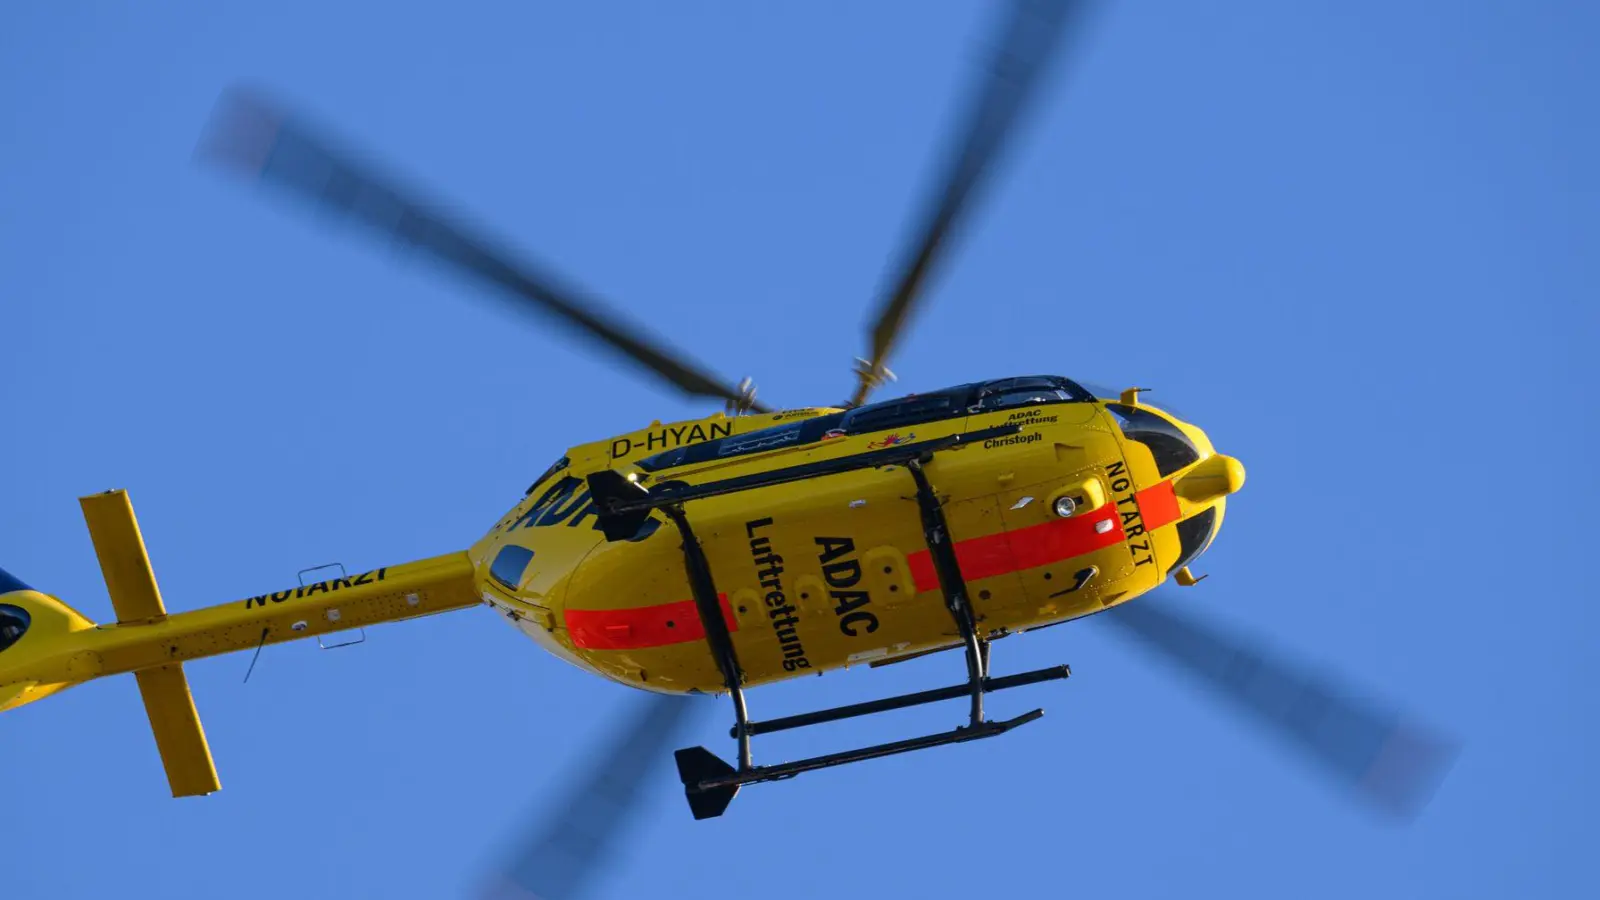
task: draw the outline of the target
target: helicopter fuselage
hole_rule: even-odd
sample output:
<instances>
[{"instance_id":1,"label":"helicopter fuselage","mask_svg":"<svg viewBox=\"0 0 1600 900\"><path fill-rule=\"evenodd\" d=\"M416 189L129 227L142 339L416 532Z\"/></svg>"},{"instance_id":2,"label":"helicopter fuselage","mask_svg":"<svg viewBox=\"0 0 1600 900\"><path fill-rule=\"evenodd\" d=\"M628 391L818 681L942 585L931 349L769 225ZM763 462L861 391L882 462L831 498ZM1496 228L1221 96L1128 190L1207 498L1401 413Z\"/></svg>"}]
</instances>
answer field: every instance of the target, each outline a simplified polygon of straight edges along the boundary
<instances>
[{"instance_id":1,"label":"helicopter fuselage","mask_svg":"<svg viewBox=\"0 0 1600 900\"><path fill-rule=\"evenodd\" d=\"M1176 574L1207 546L1220 526L1225 496L1242 485L1243 468L1215 452L1203 432L1138 403L1100 400L1065 379L1029 377L987 382L845 410L818 408L665 424L572 448L469 552L482 598L547 650L576 665L637 688L674 693L726 690L686 577L682 536L658 511L628 539L607 540L585 476L604 469L622 472L639 484L703 484L964 433L998 430L1009 433L934 455L924 469L940 499L980 631L989 640L1091 614L1134 598ZM748 686L959 646L962 640L945 604L908 473L902 465L854 470L688 502L684 510L709 562L724 620Z\"/></svg>"}]
</instances>

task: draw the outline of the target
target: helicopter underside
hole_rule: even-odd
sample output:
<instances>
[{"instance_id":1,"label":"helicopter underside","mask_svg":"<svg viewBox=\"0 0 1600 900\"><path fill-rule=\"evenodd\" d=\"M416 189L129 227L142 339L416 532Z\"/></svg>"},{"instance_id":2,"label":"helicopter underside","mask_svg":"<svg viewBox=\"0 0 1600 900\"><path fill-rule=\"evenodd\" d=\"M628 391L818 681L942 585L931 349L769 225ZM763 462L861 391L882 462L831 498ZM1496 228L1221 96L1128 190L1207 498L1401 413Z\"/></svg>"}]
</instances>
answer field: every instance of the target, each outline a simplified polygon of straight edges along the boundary
<instances>
[{"instance_id":1,"label":"helicopter underside","mask_svg":"<svg viewBox=\"0 0 1600 900\"><path fill-rule=\"evenodd\" d=\"M669 484L648 490L609 469L589 475L590 488L600 508L600 522L609 540L627 540L653 511L664 513L680 536L684 565L706 644L717 663L734 706L735 720L731 733L738 743L737 768L723 761L702 746L677 750L676 759L690 808L697 819L721 816L742 785L787 779L804 772L938 746L995 737L1042 717L1042 708L998 722L985 717L983 697L993 691L1069 677L1070 669L1062 664L999 681L989 677L989 635L979 625L940 499L923 467L936 453L1017 434L1019 426L1006 425L812 464L697 485ZM900 466L911 476L926 547L947 610L964 650L967 673L966 683L763 722L752 721L748 714L740 656L723 615L723 598L703 548L683 504L689 501L756 490L801 478L821 478L864 469ZM750 739L758 734L803 727L963 696L971 701L968 723L951 730L769 766L755 766Z\"/></svg>"}]
</instances>

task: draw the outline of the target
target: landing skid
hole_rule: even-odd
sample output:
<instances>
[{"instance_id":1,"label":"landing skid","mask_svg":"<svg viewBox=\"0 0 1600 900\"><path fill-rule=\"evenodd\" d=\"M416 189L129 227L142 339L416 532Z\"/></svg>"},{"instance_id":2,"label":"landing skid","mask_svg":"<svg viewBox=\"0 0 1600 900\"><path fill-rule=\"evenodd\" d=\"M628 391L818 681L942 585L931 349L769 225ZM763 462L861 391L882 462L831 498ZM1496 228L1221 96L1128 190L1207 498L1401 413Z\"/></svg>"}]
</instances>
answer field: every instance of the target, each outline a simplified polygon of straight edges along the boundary
<instances>
[{"instance_id":1,"label":"landing skid","mask_svg":"<svg viewBox=\"0 0 1600 900\"><path fill-rule=\"evenodd\" d=\"M927 735L774 765L735 769L703 747L680 749L674 753L683 784L696 820L720 816L742 785L788 779L805 772L928 748L994 737L1042 717L1043 709L1035 709L1012 719L999 722L987 721L975 726L961 726L952 731Z\"/></svg>"},{"instance_id":2,"label":"landing skid","mask_svg":"<svg viewBox=\"0 0 1600 900\"><path fill-rule=\"evenodd\" d=\"M635 533L651 510L660 509L680 532L688 578L706 639L734 704L735 720L731 733L738 743L738 766L728 764L703 747L680 749L674 754L689 803L696 820L721 816L742 785L789 779L805 772L923 749L994 737L1042 717L1042 708L1000 722L985 719L982 699L986 693L1070 677L1070 668L1063 665L1000 678L988 676L989 644L980 635L941 504L924 470L934 453L1021 430L1013 425L699 485L670 485L649 491L612 470L589 475L589 485L608 539L621 540ZM685 501L855 470L902 465L913 477L924 535L946 605L963 640L968 679L962 684L760 722L750 721L743 689L744 677L720 606L709 563L683 508ZM755 766L752 759L751 738L755 735L808 726L960 697L971 699L968 723L951 730L773 765Z\"/></svg>"}]
</instances>

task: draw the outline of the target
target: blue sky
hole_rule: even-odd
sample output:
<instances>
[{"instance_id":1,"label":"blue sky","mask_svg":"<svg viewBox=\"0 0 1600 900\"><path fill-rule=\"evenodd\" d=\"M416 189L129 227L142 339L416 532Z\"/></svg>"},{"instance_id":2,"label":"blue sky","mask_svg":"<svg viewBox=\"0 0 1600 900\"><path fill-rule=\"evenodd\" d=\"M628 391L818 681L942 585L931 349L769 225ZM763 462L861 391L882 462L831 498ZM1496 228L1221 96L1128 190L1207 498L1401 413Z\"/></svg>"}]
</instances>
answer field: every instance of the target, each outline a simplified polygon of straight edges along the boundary
<instances>
[{"instance_id":1,"label":"blue sky","mask_svg":"<svg viewBox=\"0 0 1600 900\"><path fill-rule=\"evenodd\" d=\"M1007 738L846 768L744 792L724 819L693 823L665 765L628 850L601 884L600 896L954 896L1002 889L1009 896L1579 897L1593 891L1595 590L1586 582L1591 509L1600 198L1595 6L1576 2L1239 3L1111 5L1078 59L1062 69L894 360L905 390L1035 370L1155 388L1246 464L1250 477L1186 602L1395 701L1465 741L1465 752L1429 809L1407 829L1379 822L1139 649L1092 621L996 645L997 673L1070 661L1072 681L992 701L998 714L1044 705L1045 719ZM170 609L258 594L332 559L357 570L466 547L570 444L704 412L554 330L507 317L457 281L191 164L194 143L221 89L244 78L332 125L512 242L735 378L751 373L774 404L837 403L865 346L866 310L932 169L990 20L982 3L526 4L60 4L27 1L0 8L0 555L7 569L99 619L112 615L75 498L110 486L130 489ZM204 801L170 800L132 679L98 682L0 717L5 897L446 897L471 890L631 696L554 660L485 611L373 629L359 648L269 648L245 686L246 655L187 667L225 789ZM758 717L956 681L959 660L936 658L752 692ZM757 744L772 759L951 725L956 703ZM695 740L728 751L722 715Z\"/></svg>"}]
</instances>

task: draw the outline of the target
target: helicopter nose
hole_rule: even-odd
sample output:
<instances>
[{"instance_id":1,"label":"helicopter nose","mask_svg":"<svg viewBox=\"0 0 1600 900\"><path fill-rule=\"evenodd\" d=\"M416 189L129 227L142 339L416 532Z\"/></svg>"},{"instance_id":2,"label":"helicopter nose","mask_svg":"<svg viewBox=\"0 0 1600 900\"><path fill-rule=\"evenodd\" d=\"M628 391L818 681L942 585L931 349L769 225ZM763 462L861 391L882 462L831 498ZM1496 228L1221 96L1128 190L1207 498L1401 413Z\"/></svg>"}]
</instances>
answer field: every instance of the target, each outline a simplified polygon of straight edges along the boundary
<instances>
[{"instance_id":1,"label":"helicopter nose","mask_svg":"<svg viewBox=\"0 0 1600 900\"><path fill-rule=\"evenodd\" d=\"M1175 487L1178 495L1193 503L1202 504L1239 492L1245 481L1245 469L1239 460L1223 454L1215 454L1198 465L1179 479Z\"/></svg>"}]
</instances>

